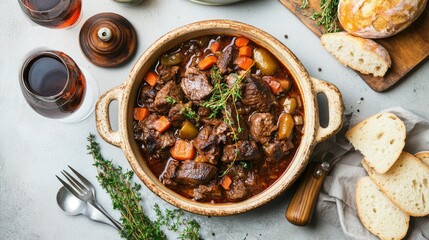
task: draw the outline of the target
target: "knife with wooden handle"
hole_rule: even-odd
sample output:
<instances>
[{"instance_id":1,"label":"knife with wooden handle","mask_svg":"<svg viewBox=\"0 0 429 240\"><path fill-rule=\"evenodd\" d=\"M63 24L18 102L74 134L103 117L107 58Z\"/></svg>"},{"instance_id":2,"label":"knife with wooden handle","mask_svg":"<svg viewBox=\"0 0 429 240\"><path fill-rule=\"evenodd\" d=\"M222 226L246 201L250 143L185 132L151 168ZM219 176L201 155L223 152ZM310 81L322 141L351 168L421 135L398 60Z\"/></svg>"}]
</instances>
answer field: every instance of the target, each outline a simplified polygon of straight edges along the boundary
<instances>
[{"instance_id":1,"label":"knife with wooden handle","mask_svg":"<svg viewBox=\"0 0 429 240\"><path fill-rule=\"evenodd\" d=\"M345 122L337 135L317 145L313 152L311 160L299 181L298 187L290 202L285 214L287 220L295 225L304 226L308 224L311 218L314 208L317 202L318 196L325 179L331 169L351 147L346 138L345 139L345 134L348 129L351 117L351 114L345 116Z\"/></svg>"}]
</instances>

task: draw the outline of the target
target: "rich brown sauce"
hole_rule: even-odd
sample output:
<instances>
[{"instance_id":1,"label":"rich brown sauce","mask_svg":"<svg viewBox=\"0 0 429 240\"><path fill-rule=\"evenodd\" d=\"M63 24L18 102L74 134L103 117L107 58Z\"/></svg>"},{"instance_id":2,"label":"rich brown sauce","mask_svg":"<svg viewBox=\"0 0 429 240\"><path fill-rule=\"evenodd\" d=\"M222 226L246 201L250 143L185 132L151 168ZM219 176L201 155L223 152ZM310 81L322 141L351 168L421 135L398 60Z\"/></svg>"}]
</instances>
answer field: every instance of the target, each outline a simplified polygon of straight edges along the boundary
<instances>
[{"instance_id":1,"label":"rich brown sauce","mask_svg":"<svg viewBox=\"0 0 429 240\"><path fill-rule=\"evenodd\" d=\"M247 199L262 192L275 182L286 170L293 159L297 149L299 147L303 133L303 123L294 126L292 136L288 139L294 146L279 160L274 162L266 161L262 150L262 145L258 143L258 146L262 154L262 159L255 161L248 162L244 161L238 161L234 164L238 166L249 176L256 176L257 181L256 184L247 186L248 193L245 198L238 200L234 200L228 199L225 195L225 189L220 188L223 193L223 197L219 198L210 198L199 200L204 202L221 203L239 201ZM167 54L176 53L181 53L183 57L181 62L176 66L180 66L178 74L180 80L190 66L194 66L206 56L211 53L210 44L215 41L220 43L220 51L228 46L233 46L236 37L226 36L208 36L185 42L169 50ZM304 119L304 110L300 93L293 78L288 69L284 66L276 59L279 69L271 76L277 79L287 79L291 84L290 89L274 95L277 102L279 102L286 97L294 97L297 101L297 106L293 116L300 116ZM157 154L149 153L142 142L137 142L142 146L141 153L147 164L153 173L163 181L163 174L166 170L166 167L170 161L175 161L170 154L170 148L165 149L161 154ZM194 190L199 186L188 186L181 183L176 186L168 186L173 190L182 195L189 198L194 198ZM209 183L220 185L222 180L220 176L228 168L228 164L219 160L216 165L217 169L217 174ZM278 104L271 112L277 124L280 116L286 112L283 105ZM250 73L262 77L264 76L263 72L254 65ZM144 103L143 99L138 98L136 102L136 107L147 107ZM161 64L160 60L150 69L159 74L157 69ZM249 119L255 111L241 114L244 119ZM253 49L261 47L250 41L248 45ZM236 179L235 173L231 170L228 174L232 179ZM273 133L271 141L276 141L277 135L277 131ZM235 67L232 72L243 72ZM145 81L140 88L149 86ZM178 138L177 133L178 128L174 128L176 138ZM197 124L200 131L204 124ZM194 48L198 45L198 49ZM137 120L134 124L138 124Z\"/></svg>"}]
</instances>

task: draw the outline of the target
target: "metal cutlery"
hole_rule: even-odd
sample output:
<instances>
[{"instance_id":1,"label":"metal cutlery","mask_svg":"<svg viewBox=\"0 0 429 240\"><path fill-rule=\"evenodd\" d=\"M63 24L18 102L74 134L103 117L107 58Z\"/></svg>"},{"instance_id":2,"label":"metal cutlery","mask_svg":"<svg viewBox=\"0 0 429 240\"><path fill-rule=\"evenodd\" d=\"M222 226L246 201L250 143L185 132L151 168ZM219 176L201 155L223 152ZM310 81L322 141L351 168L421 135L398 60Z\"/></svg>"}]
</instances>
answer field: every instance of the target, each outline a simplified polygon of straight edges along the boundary
<instances>
[{"instance_id":1,"label":"metal cutlery","mask_svg":"<svg viewBox=\"0 0 429 240\"><path fill-rule=\"evenodd\" d=\"M57 196L57 201L61 209L65 212L72 215L84 214L91 219L96 221L110 224L118 230L122 230L122 225L116 220L108 214L106 210L97 202L95 194L95 189L93 185L84 177L78 172L69 166L69 167L77 177L77 179L70 174L64 170L61 172L64 176L67 179L68 183L56 175L59 181L62 183L66 190L79 200L82 204L78 202L74 201L75 207L66 206L62 203L66 200L70 202L71 198L70 194L68 196L65 191L61 191L61 188Z\"/></svg>"}]
</instances>

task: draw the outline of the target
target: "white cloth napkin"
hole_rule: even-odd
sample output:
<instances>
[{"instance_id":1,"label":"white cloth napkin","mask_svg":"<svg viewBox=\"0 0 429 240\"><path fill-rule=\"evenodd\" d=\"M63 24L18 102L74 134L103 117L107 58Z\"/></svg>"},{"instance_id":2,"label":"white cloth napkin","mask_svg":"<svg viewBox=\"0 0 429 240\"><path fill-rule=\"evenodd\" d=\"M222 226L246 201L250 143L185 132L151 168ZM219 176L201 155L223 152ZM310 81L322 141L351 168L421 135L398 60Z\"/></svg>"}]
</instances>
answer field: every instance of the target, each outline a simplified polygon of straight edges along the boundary
<instances>
[{"instance_id":1,"label":"white cloth napkin","mask_svg":"<svg viewBox=\"0 0 429 240\"><path fill-rule=\"evenodd\" d=\"M357 214L355 199L355 187L357 182L360 177L367 175L361 164L362 156L358 151L350 150L335 166L327 178L321 191L315 211L318 219L328 222L342 228L346 236L350 239L364 240L369 239L379 239L367 231L360 221ZM414 154L420 151L425 151L429 150L429 121L418 116L402 108L398 107L396 108L388 109L384 111L393 113L403 120L405 124L407 132L406 145L404 151ZM411 217L410 226L406 239L421 240L429 239L429 217L423 217L417 218ZM350 127L356 125L353 118Z\"/></svg>"}]
</instances>

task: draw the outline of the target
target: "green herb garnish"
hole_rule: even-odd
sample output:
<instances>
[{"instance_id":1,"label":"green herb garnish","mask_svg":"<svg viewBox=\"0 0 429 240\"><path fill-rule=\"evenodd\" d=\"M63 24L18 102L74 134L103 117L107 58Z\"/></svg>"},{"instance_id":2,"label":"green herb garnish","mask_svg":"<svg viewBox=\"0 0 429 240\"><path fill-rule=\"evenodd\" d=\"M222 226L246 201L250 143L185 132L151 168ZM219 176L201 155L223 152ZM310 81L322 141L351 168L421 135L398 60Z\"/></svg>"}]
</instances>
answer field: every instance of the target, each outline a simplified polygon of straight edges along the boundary
<instances>
[{"instance_id":1,"label":"green herb garnish","mask_svg":"<svg viewBox=\"0 0 429 240\"><path fill-rule=\"evenodd\" d=\"M180 113L185 116L189 119L194 119L198 122L199 121L199 117L198 113L193 110L189 105L186 105L186 106L182 108Z\"/></svg>"},{"instance_id":2,"label":"green herb garnish","mask_svg":"<svg viewBox=\"0 0 429 240\"><path fill-rule=\"evenodd\" d=\"M234 165L239 153L238 146L238 135L242 130L240 124L239 115L236 104L237 101L242 98L240 88L242 82L244 78L248 73L252 67L251 67L244 73L240 76L236 75L234 76L236 79L233 85L229 87L226 83L222 75L216 67L213 67L210 72L212 83L213 81L213 89L211 93L211 98L207 101L202 101L201 106L209 108L212 112L209 116L209 118L215 118L220 112L224 112L224 122L227 124L231 131L236 145L236 148L234 152L234 157L233 161L229 164L227 168L223 173L219 175L221 177L227 174L231 169ZM229 110L227 106L227 103L231 103L233 109ZM234 121L233 112L235 115L235 119L237 130L234 127Z\"/></svg>"},{"instance_id":3,"label":"green herb garnish","mask_svg":"<svg viewBox=\"0 0 429 240\"><path fill-rule=\"evenodd\" d=\"M177 102L177 100L169 96L166 96L166 99L167 103L174 104L178 103Z\"/></svg>"},{"instance_id":4,"label":"green herb garnish","mask_svg":"<svg viewBox=\"0 0 429 240\"><path fill-rule=\"evenodd\" d=\"M200 240L199 233L200 225L194 220L186 221L182 219L184 214L182 210L176 209L171 210L166 208L164 214L156 203L154 209L156 213L157 219L154 224L161 226L165 226L169 230L176 232L181 231L178 237L178 239L196 240Z\"/></svg>"},{"instance_id":5,"label":"green herb garnish","mask_svg":"<svg viewBox=\"0 0 429 240\"><path fill-rule=\"evenodd\" d=\"M300 8L303 9L307 8L309 4L308 0L302 0Z\"/></svg>"},{"instance_id":6,"label":"green herb garnish","mask_svg":"<svg viewBox=\"0 0 429 240\"><path fill-rule=\"evenodd\" d=\"M208 118L214 118L221 112L225 113L224 117L224 121L229 127L233 135L233 140L237 141L238 139L237 131L239 134L242 130L240 126L239 116L236 104L237 101L242 98L240 90L240 85L248 71L250 71L251 67L241 76L235 75L236 79L233 85L230 87L226 84L221 74L217 68L213 67L211 70L211 78L213 82L213 88L211 98L207 101L202 101L201 106L209 108L212 112ZM232 103L232 107L235 112L235 119L237 126L237 130L234 129L234 125L233 114L227 107L228 102Z\"/></svg>"},{"instance_id":7,"label":"green herb garnish","mask_svg":"<svg viewBox=\"0 0 429 240\"><path fill-rule=\"evenodd\" d=\"M140 191L141 185L132 182L133 175L132 171L123 172L121 166L114 166L111 160L105 160L100 151L100 146L95 140L94 135L89 134L87 149L94 160L94 166L96 167L98 175L97 178L101 185L111 197L114 209L119 210L121 215L120 219L124 228L120 232L122 238L129 240L150 240L154 239L167 240L166 234L160 228L164 226L169 230L179 233L179 238L183 239L198 240L200 225L194 220L184 220L182 211L178 209L171 210L167 209L165 215L162 214L158 205L153 206L158 218L156 221L151 221L145 214L142 208Z\"/></svg>"},{"instance_id":8,"label":"green herb garnish","mask_svg":"<svg viewBox=\"0 0 429 240\"><path fill-rule=\"evenodd\" d=\"M316 22L318 25L322 25L325 27L325 31L328 33L334 32L338 32L339 30L337 22L338 20L337 11L339 0L321 0L320 7L321 5L321 13L313 13L310 17L310 19L315 20L320 19Z\"/></svg>"}]
</instances>

